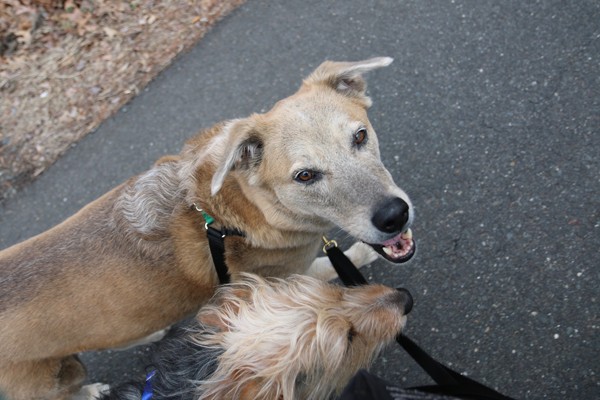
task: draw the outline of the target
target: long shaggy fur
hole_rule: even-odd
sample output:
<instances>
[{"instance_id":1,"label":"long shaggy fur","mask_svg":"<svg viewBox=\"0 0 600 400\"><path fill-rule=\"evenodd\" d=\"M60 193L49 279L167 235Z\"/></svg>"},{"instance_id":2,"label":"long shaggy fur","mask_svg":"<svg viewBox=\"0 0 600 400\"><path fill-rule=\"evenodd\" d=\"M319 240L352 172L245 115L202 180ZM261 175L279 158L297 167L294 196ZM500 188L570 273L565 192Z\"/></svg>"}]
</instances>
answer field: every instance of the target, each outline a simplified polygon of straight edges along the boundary
<instances>
[{"instance_id":1,"label":"long shaggy fur","mask_svg":"<svg viewBox=\"0 0 600 400\"><path fill-rule=\"evenodd\" d=\"M190 400L253 399L326 399L339 392L359 369L368 367L384 345L393 340L405 323L404 298L395 290L378 284L356 288L344 288L304 276L296 275L289 279L264 279L254 275L243 274L243 279L238 283L221 287L208 305L199 312L193 326L179 330L175 336L165 339L156 353L153 368L157 370L152 385L154 394L153 400L167 399ZM143 384L122 386L112 390L103 400L140 400Z\"/></svg>"}]
</instances>

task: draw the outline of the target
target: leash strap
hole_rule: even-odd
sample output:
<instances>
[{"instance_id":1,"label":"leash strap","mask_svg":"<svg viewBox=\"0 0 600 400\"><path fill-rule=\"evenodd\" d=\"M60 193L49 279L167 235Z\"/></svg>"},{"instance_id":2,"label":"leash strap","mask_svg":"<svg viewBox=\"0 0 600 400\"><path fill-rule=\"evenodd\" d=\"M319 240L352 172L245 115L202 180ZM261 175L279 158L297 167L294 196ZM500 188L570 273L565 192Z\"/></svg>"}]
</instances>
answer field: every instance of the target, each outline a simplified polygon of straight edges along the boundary
<instances>
[{"instance_id":1,"label":"leash strap","mask_svg":"<svg viewBox=\"0 0 600 400\"><path fill-rule=\"evenodd\" d=\"M445 366L433 358L422 349L414 342L405 335L401 334L395 339L403 348L439 386L430 386L420 387L419 389L426 392L473 398L495 400L514 400L502 394Z\"/></svg>"},{"instance_id":2,"label":"leash strap","mask_svg":"<svg viewBox=\"0 0 600 400\"><path fill-rule=\"evenodd\" d=\"M325 245L324 249L340 279L346 286L356 286L369 284L368 283L365 278L343 252L336 245L330 244L333 242L329 242Z\"/></svg>"},{"instance_id":3,"label":"leash strap","mask_svg":"<svg viewBox=\"0 0 600 400\"><path fill-rule=\"evenodd\" d=\"M401 334L395 339L400 345L438 385L419 388L418 389L432 393L460 396L467 398L495 400L514 400L480 383L462 375L438 362L405 335ZM323 249L345 286L356 286L368 284L365 278L356 267L338 247L336 241L328 241L324 236L325 245Z\"/></svg>"}]
</instances>

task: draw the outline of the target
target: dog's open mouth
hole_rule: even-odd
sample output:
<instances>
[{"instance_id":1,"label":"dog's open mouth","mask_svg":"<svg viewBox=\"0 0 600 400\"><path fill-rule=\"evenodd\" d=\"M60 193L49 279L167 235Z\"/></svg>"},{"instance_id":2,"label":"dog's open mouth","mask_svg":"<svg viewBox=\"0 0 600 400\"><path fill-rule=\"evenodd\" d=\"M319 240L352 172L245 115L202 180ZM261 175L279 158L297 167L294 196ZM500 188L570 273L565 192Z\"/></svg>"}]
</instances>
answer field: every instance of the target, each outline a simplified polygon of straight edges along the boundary
<instances>
[{"instance_id":1,"label":"dog's open mouth","mask_svg":"<svg viewBox=\"0 0 600 400\"><path fill-rule=\"evenodd\" d=\"M375 244L367 243L376 251L388 261L396 263L404 263L411 259L415 252L416 246L412 236L412 231L408 228L406 231L401 233L395 237L381 244Z\"/></svg>"}]
</instances>

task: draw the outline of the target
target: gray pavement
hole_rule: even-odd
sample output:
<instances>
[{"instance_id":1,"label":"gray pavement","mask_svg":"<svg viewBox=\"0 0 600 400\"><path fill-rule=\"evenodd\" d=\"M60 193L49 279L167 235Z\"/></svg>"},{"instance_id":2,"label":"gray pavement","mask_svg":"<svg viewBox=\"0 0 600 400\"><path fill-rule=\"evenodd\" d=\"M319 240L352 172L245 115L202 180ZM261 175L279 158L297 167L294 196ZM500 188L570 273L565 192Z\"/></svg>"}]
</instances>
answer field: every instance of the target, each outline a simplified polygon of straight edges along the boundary
<instances>
[{"instance_id":1,"label":"gray pavement","mask_svg":"<svg viewBox=\"0 0 600 400\"><path fill-rule=\"evenodd\" d=\"M406 333L441 361L513 397L525 399L600 399L598 278L600 270L600 1L400 1L396 0L280 1L251 0L224 20L188 53L184 54L123 109L75 147L38 180L0 207L0 249L51 227L126 178L149 167L161 154L177 152L186 138L217 121L263 111L298 88L302 78L324 59L355 60L376 56L394 56L394 64L367 76L374 105L369 115L381 141L382 157L398 183L410 194L418 212L413 230L420 250L411 263L395 267L380 260L365 271L371 280L409 288L416 300ZM149 351L145 348L85 354L91 381L122 382L140 373ZM380 376L403 385L429 383L417 366L395 347L382 354L373 370Z\"/></svg>"}]
</instances>

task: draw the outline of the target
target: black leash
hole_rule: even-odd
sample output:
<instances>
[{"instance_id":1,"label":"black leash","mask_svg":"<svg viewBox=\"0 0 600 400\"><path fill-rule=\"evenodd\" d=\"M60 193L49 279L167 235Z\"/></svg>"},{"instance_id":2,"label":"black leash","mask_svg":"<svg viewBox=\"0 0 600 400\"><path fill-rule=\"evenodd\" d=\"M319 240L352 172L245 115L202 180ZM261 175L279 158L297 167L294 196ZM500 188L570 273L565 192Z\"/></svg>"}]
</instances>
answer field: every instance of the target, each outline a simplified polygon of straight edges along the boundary
<instances>
[{"instance_id":1,"label":"black leash","mask_svg":"<svg viewBox=\"0 0 600 400\"><path fill-rule=\"evenodd\" d=\"M400 345L438 385L415 388L421 391L438 394L460 397L468 399L509 400L514 400L445 366L433 358L405 335L401 334L395 339ZM323 250L327 255L342 282L347 286L355 286L369 284L356 267L337 246L334 240L330 241L323 237L325 243Z\"/></svg>"},{"instance_id":2,"label":"black leash","mask_svg":"<svg viewBox=\"0 0 600 400\"><path fill-rule=\"evenodd\" d=\"M327 240L323 235L323 240L325 243L323 250L327 255L340 279L344 284L346 286L356 286L369 284L367 281L356 267L337 246L337 242L334 240Z\"/></svg>"}]
</instances>

